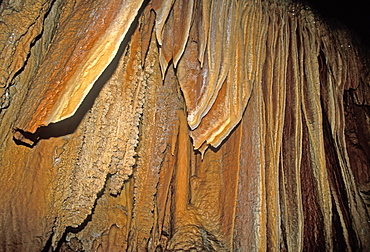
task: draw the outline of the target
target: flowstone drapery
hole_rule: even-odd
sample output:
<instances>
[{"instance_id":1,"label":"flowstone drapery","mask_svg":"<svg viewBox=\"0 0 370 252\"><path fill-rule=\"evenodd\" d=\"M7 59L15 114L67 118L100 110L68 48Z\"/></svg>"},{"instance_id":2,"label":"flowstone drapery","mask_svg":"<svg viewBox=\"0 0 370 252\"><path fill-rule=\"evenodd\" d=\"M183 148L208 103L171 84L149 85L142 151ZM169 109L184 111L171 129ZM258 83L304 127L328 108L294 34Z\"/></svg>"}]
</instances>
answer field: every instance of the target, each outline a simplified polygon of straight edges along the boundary
<instances>
[{"instance_id":1,"label":"flowstone drapery","mask_svg":"<svg viewBox=\"0 0 370 252\"><path fill-rule=\"evenodd\" d=\"M3 1L0 6L0 97L0 142L0 182L2 186L0 233L0 248L5 251L147 251L184 251L329 250L368 250L370 242L369 194L370 190L370 121L369 70L367 64L367 52L350 32L339 25L332 27L309 7L295 1L236 1L164 0L142 1L36 1Z\"/></svg>"}]
</instances>

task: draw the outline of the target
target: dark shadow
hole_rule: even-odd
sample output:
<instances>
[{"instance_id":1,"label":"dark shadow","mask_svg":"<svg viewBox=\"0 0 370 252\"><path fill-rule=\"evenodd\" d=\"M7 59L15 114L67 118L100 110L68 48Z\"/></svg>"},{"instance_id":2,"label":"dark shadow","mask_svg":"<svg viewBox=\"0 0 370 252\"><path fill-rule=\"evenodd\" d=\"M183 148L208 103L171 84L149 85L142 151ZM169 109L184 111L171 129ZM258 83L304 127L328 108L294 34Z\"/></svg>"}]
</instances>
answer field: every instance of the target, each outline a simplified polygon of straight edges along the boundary
<instances>
[{"instance_id":1,"label":"dark shadow","mask_svg":"<svg viewBox=\"0 0 370 252\"><path fill-rule=\"evenodd\" d=\"M114 58L95 82L92 88L86 96L83 101L78 108L74 115L66 119L56 123L51 123L46 126L42 126L37 129L35 133L26 132L20 129L14 129L18 132L26 139L24 140L20 140L13 138L14 142L18 145L23 145L31 148L35 146L40 140L44 139L48 139L54 137L59 137L71 134L75 131L88 111L91 109L97 97L105 84L111 77L115 71L118 65L119 61L123 54L130 40L132 35L136 29L138 25L138 20L142 12L148 1L145 1L139 11L138 14L131 25Z\"/></svg>"},{"instance_id":2,"label":"dark shadow","mask_svg":"<svg viewBox=\"0 0 370 252\"><path fill-rule=\"evenodd\" d=\"M150 0L145 0L140 8L123 41L122 42L116 55L112 61L94 84L92 88L73 116L57 123L52 123L47 126L40 127L34 134L27 132L25 132L19 129L17 131L23 135L26 139L30 140L33 144L26 143L27 141L23 142L14 138L13 138L16 144L21 144L32 148L34 146L42 139L48 139L52 137L59 137L73 133L77 128L86 114L92 107L96 99L104 85L113 74L117 67L120 59L122 56L132 36L138 25L138 20L149 1ZM106 187L106 185L112 175L111 174L107 174L103 188L98 192L90 214L86 216L85 220L77 227L67 227L61 238L58 242L54 251L60 251L61 247L66 240L67 234L70 233L77 233L84 229L92 219L98 201L104 194ZM42 251L52 251L52 238L55 234L52 233L46 243Z\"/></svg>"},{"instance_id":3,"label":"dark shadow","mask_svg":"<svg viewBox=\"0 0 370 252\"><path fill-rule=\"evenodd\" d=\"M54 232L52 232L47 241L44 247L41 251L42 252L49 252L51 247L52 247L52 238L54 234Z\"/></svg>"},{"instance_id":4,"label":"dark shadow","mask_svg":"<svg viewBox=\"0 0 370 252\"><path fill-rule=\"evenodd\" d=\"M360 37L362 42L368 47L370 47L370 29L368 28L370 23L370 16L368 12L368 1L358 0L354 0L350 2L346 0L307 0L303 1L310 5L321 14L321 16L327 20L331 20L333 19L338 21L346 26L354 32Z\"/></svg>"}]
</instances>

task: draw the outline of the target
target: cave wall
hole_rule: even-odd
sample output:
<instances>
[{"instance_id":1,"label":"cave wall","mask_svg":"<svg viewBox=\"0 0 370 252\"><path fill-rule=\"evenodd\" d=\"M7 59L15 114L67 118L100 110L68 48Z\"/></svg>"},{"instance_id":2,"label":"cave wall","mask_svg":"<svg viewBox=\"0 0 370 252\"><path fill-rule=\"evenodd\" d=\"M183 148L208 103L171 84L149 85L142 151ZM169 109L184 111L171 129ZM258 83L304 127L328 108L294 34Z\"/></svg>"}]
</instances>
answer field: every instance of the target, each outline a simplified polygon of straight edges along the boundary
<instances>
[{"instance_id":1,"label":"cave wall","mask_svg":"<svg viewBox=\"0 0 370 252\"><path fill-rule=\"evenodd\" d=\"M365 51L347 29L329 26L314 10L300 3L285 1L108 1L2 1L0 9L0 63L1 124L0 129L0 173L1 193L0 249L6 251L183 251L327 250L368 250L370 242L369 195L370 191L369 74Z\"/></svg>"}]
</instances>

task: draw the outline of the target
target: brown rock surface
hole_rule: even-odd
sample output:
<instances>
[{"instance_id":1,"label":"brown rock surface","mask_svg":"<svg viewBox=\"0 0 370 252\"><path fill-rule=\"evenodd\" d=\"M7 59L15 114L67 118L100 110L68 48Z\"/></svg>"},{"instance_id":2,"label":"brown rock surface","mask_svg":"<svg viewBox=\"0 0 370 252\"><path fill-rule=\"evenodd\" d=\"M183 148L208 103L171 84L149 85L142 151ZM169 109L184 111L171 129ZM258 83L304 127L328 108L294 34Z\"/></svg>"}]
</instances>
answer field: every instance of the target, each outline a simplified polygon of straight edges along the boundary
<instances>
[{"instance_id":1,"label":"brown rock surface","mask_svg":"<svg viewBox=\"0 0 370 252\"><path fill-rule=\"evenodd\" d=\"M331 27L308 7L300 3L285 1L199 1L164 0L142 1L40 1L4 1L0 4L0 184L2 188L0 200L0 251L301 251L370 250L370 113L369 72L366 52L348 30Z\"/></svg>"}]
</instances>

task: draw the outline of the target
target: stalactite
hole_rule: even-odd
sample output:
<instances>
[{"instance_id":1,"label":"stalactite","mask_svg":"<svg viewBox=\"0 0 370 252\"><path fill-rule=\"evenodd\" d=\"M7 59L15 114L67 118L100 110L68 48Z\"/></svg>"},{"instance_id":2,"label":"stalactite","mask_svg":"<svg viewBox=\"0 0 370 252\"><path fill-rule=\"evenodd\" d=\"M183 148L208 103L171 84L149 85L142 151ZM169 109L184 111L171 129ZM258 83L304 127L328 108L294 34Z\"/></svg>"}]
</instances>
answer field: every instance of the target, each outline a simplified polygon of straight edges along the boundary
<instances>
[{"instance_id":1,"label":"stalactite","mask_svg":"<svg viewBox=\"0 0 370 252\"><path fill-rule=\"evenodd\" d=\"M369 129L370 79L366 52L348 30L330 25L308 6L295 1L258 0L223 0L84 1L40 1L33 3L26 1L19 3L4 1L1 5L0 64L1 120L0 129L0 180L6 192L0 199L0 204L4 210L0 224L0 245L3 250L36 251L52 249L83 251L186 251L329 250L368 250L370 242L369 195L370 188ZM24 13L27 18L21 19L18 13ZM22 20L22 26L15 22L17 18Z\"/></svg>"}]
</instances>

